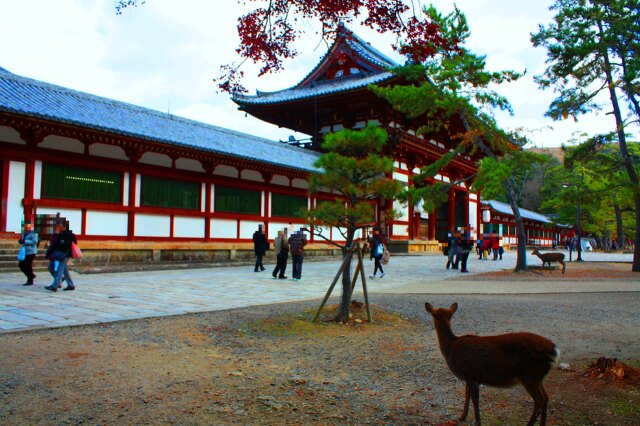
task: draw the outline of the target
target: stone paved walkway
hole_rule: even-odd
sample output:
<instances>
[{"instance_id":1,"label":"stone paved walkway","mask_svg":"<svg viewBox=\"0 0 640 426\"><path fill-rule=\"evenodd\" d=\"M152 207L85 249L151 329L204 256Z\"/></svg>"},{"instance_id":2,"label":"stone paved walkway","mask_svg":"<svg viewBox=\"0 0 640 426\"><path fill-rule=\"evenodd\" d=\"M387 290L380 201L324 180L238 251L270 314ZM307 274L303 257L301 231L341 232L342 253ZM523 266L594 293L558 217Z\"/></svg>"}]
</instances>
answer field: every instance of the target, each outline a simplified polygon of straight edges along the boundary
<instances>
[{"instance_id":1,"label":"stone paved walkway","mask_svg":"<svg viewBox=\"0 0 640 426\"><path fill-rule=\"evenodd\" d=\"M36 328L78 325L244 307L254 305L322 298L327 290L339 266L339 261L317 261L304 263L302 281L275 280L269 275L274 265L268 265L267 271L254 274L252 266L232 266L201 269L92 274L73 274L78 289L72 292L47 292L42 288L50 283L50 277L41 272L34 286L23 288L24 277L20 272L0 274L0 333ZM447 281L448 276L460 276L460 272L444 269L445 257L440 255L422 255L418 256L394 256L385 268L387 274L383 279L367 280L370 292L394 293L449 293L453 294L474 293L534 293L640 291L640 282L582 282L560 283L549 281L532 283L498 282ZM505 253L503 261L481 261L472 256L469 266L471 274L515 267L515 253ZM586 261L631 261L633 255L590 253L583 256ZM372 271L373 263L366 259L367 277ZM333 295L340 295L339 283ZM538 258L529 260L536 265Z\"/></svg>"}]
</instances>

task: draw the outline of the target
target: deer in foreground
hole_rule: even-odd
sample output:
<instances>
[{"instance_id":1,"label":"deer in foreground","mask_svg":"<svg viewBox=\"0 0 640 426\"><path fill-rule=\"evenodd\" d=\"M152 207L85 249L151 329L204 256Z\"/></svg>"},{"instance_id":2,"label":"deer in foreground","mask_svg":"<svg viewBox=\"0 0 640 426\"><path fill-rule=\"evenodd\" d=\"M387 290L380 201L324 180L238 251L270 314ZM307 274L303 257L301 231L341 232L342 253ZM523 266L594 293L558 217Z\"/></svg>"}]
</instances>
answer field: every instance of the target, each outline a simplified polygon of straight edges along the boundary
<instances>
[{"instance_id":1,"label":"deer in foreground","mask_svg":"<svg viewBox=\"0 0 640 426\"><path fill-rule=\"evenodd\" d=\"M542 267L544 268L545 264L548 263L550 272L551 270L551 262L557 262L562 264L562 273L565 274L566 265L564 261L565 255L562 253L553 252L547 253L539 253L538 248L534 248L531 254L537 256L541 259L543 263Z\"/></svg>"},{"instance_id":2,"label":"deer in foreground","mask_svg":"<svg viewBox=\"0 0 640 426\"><path fill-rule=\"evenodd\" d=\"M481 425L479 406L479 384L498 387L511 387L520 383L534 400L533 412L527 424L532 426L540 415L540 426L546 425L548 395L543 386L543 380L553 365L557 362L560 352L554 343L542 336L530 333L514 333L492 336L482 336L470 335L456 336L451 329L451 318L459 306L456 302L448 308L435 308L429 303L425 303L425 308L432 316L440 348L449 368L456 377L465 382L465 399L460 421L465 420L468 413L470 398L473 402L476 425Z\"/></svg>"}]
</instances>

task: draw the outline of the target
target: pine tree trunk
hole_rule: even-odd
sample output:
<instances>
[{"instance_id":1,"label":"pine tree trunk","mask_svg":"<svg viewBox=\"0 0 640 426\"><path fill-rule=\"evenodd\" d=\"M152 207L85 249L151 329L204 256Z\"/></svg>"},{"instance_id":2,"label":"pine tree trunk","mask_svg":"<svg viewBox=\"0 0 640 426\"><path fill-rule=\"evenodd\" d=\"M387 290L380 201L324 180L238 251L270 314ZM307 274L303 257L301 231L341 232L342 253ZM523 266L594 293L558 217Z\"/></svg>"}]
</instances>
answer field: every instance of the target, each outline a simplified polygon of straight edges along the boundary
<instances>
[{"instance_id":1,"label":"pine tree trunk","mask_svg":"<svg viewBox=\"0 0 640 426\"><path fill-rule=\"evenodd\" d=\"M353 259L345 266L342 276L342 291L339 309L335 319L336 321L344 323L348 322L350 314L350 308L352 295L351 282L351 266ZM347 240L345 244L345 249L343 249L343 263L349 253L353 248L353 244L356 228L349 228L347 231Z\"/></svg>"},{"instance_id":2,"label":"pine tree trunk","mask_svg":"<svg viewBox=\"0 0 640 426\"><path fill-rule=\"evenodd\" d=\"M640 272L640 180L628 152L624 124L615 88L616 87L612 73L612 67L608 53L605 51L603 54L605 65L604 69L606 76L610 98L616 123L616 131L620 147L622 162L629 176L631 182L635 206L636 219L635 242L635 246L632 267L632 272ZM602 22L598 21L598 25L602 41L603 34Z\"/></svg>"},{"instance_id":3,"label":"pine tree trunk","mask_svg":"<svg viewBox=\"0 0 640 426\"><path fill-rule=\"evenodd\" d=\"M615 214L616 222L616 232L618 244L618 249L624 249L626 244L622 216L622 211L617 203L613 205Z\"/></svg>"}]
</instances>

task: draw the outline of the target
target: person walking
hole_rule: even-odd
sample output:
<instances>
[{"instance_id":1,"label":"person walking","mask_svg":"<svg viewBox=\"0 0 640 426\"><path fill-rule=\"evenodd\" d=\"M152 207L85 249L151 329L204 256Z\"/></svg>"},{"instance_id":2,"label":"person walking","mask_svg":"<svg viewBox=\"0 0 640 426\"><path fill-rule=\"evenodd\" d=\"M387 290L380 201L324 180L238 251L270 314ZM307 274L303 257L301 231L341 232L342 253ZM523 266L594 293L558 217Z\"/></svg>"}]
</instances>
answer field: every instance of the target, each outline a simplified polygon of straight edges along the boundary
<instances>
[{"instance_id":1,"label":"person walking","mask_svg":"<svg viewBox=\"0 0 640 426\"><path fill-rule=\"evenodd\" d=\"M449 233L448 244L448 260L446 264L447 271L450 267L453 269L458 269L457 252L457 241L459 237L459 231L454 233Z\"/></svg>"},{"instance_id":2,"label":"person walking","mask_svg":"<svg viewBox=\"0 0 640 426\"><path fill-rule=\"evenodd\" d=\"M268 248L268 242L263 230L263 225L259 225L257 231L253 233L254 252L256 256L256 260L254 270L254 272L260 272L265 270L262 260L263 256L265 255Z\"/></svg>"},{"instance_id":3,"label":"person walking","mask_svg":"<svg viewBox=\"0 0 640 426\"><path fill-rule=\"evenodd\" d=\"M473 242L471 240L469 231L465 231L463 227L463 229L460 241L458 243L458 250L460 262L461 263L460 268L460 273L468 273L467 262L468 258L473 246Z\"/></svg>"},{"instance_id":4,"label":"person walking","mask_svg":"<svg viewBox=\"0 0 640 426\"><path fill-rule=\"evenodd\" d=\"M33 226L29 223L25 223L23 236L18 242L22 245L21 250L24 250L24 258L19 260L18 264L19 268L24 274L28 280L22 285L26 286L34 285L34 280L36 276L33 272L32 264L37 253L39 240L38 239L38 234L33 230Z\"/></svg>"},{"instance_id":5,"label":"person walking","mask_svg":"<svg viewBox=\"0 0 640 426\"><path fill-rule=\"evenodd\" d=\"M292 279L295 281L299 281L301 278L302 270L302 266L304 258L304 247L307 243L304 233L302 229L295 232L290 237L288 241L292 258Z\"/></svg>"},{"instance_id":6,"label":"person walking","mask_svg":"<svg viewBox=\"0 0 640 426\"><path fill-rule=\"evenodd\" d=\"M49 291L56 292L61 285L63 277L67 284L63 291L71 291L75 290L75 285L68 270L68 262L71 257L71 247L72 243L77 244L77 240L72 231L68 229L68 224L59 224L56 228L56 233L52 238L46 253L46 256L49 261L48 270L54 278L53 283L43 288Z\"/></svg>"},{"instance_id":7,"label":"person walking","mask_svg":"<svg viewBox=\"0 0 640 426\"><path fill-rule=\"evenodd\" d=\"M368 278L375 279L377 271L380 271L380 278L383 278L385 274L382 266L381 262L387 242L385 237L381 233L380 227L374 227L372 236L371 240L371 244L370 259L374 259L374 273Z\"/></svg>"},{"instance_id":8,"label":"person walking","mask_svg":"<svg viewBox=\"0 0 640 426\"><path fill-rule=\"evenodd\" d=\"M491 247L493 254L493 259L494 261L498 260L498 257L500 253L500 247L501 249L500 243L500 239L498 235L499 234L493 234L493 236L491 240Z\"/></svg>"},{"instance_id":9,"label":"person walking","mask_svg":"<svg viewBox=\"0 0 640 426\"><path fill-rule=\"evenodd\" d=\"M274 248L276 253L277 259L276 267L274 269L272 273L273 278L285 279L288 277L284 275L286 270L289 251L289 245L287 233L287 229L285 227L283 231L278 231L278 235L274 241Z\"/></svg>"}]
</instances>

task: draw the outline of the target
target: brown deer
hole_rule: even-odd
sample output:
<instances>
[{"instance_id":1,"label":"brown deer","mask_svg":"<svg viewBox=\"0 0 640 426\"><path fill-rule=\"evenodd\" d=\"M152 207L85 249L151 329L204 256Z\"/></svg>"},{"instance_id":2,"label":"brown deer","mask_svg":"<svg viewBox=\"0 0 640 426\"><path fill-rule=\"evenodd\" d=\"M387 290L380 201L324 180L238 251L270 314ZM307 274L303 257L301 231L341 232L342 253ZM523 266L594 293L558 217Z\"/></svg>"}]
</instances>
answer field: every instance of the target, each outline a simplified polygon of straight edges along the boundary
<instances>
[{"instance_id":1,"label":"brown deer","mask_svg":"<svg viewBox=\"0 0 640 426\"><path fill-rule=\"evenodd\" d=\"M470 397L473 402L476 425L481 425L479 406L479 384L498 387L511 387L521 383L534 400L533 412L527 425L532 426L540 415L540 426L546 425L548 396L543 386L543 380L559 357L560 352L553 342L542 336L530 333L513 333L484 337L473 335L456 336L451 329L451 318L459 306L456 302L448 308L435 308L429 303L425 303L426 310L432 315L440 349L452 373L466 383L464 407L459 420L464 421L468 413Z\"/></svg>"},{"instance_id":2,"label":"brown deer","mask_svg":"<svg viewBox=\"0 0 640 426\"><path fill-rule=\"evenodd\" d=\"M562 273L565 274L566 265L564 261L565 255L562 253L553 252L547 253L539 253L538 248L534 248L531 254L537 256L541 259L543 263L542 268L544 269L545 264L548 263L550 272L551 270L551 263L559 262L562 266Z\"/></svg>"}]
</instances>

